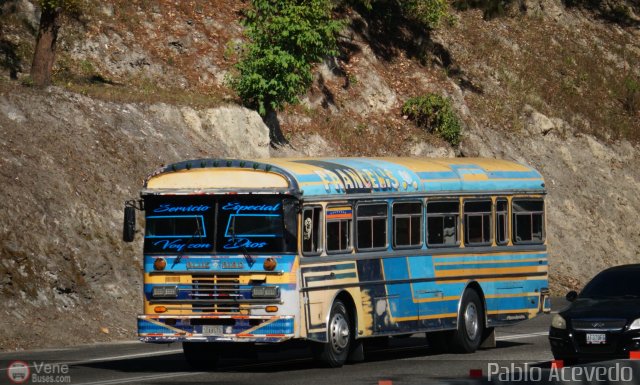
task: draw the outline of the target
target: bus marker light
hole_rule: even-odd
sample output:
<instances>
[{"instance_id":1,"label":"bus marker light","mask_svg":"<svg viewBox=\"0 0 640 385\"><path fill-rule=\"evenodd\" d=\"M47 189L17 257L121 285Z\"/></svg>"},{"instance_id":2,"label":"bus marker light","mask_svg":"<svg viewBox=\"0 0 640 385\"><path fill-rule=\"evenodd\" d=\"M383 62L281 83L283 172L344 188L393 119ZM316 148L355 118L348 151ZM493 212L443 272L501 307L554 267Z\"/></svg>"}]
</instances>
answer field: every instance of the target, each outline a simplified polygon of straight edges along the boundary
<instances>
[{"instance_id":1,"label":"bus marker light","mask_svg":"<svg viewBox=\"0 0 640 385\"><path fill-rule=\"evenodd\" d=\"M154 262L154 269L157 270L163 270L165 269L167 264L165 259L163 258L156 258Z\"/></svg>"},{"instance_id":2,"label":"bus marker light","mask_svg":"<svg viewBox=\"0 0 640 385\"><path fill-rule=\"evenodd\" d=\"M632 360L640 360L640 351L630 351L630 357L628 357Z\"/></svg>"},{"instance_id":3,"label":"bus marker light","mask_svg":"<svg viewBox=\"0 0 640 385\"><path fill-rule=\"evenodd\" d=\"M393 385L392 380L379 380L378 383L378 385Z\"/></svg>"},{"instance_id":4,"label":"bus marker light","mask_svg":"<svg viewBox=\"0 0 640 385\"><path fill-rule=\"evenodd\" d=\"M551 363L551 368L554 369L562 369L564 366L564 361L562 360L552 360Z\"/></svg>"},{"instance_id":5,"label":"bus marker light","mask_svg":"<svg viewBox=\"0 0 640 385\"><path fill-rule=\"evenodd\" d=\"M278 307L276 306L266 306L265 310L267 311L265 312L276 312L278 311Z\"/></svg>"},{"instance_id":6,"label":"bus marker light","mask_svg":"<svg viewBox=\"0 0 640 385\"><path fill-rule=\"evenodd\" d=\"M483 372L482 374L482 369L470 369L469 373L469 377L472 378L482 378Z\"/></svg>"},{"instance_id":7,"label":"bus marker light","mask_svg":"<svg viewBox=\"0 0 640 385\"><path fill-rule=\"evenodd\" d=\"M158 313L163 313L167 311L167 308L164 306L156 306L154 309L155 312Z\"/></svg>"},{"instance_id":8,"label":"bus marker light","mask_svg":"<svg viewBox=\"0 0 640 385\"><path fill-rule=\"evenodd\" d=\"M270 257L264 260L263 266L266 271L272 271L276 268L277 264L276 260L273 258Z\"/></svg>"}]
</instances>

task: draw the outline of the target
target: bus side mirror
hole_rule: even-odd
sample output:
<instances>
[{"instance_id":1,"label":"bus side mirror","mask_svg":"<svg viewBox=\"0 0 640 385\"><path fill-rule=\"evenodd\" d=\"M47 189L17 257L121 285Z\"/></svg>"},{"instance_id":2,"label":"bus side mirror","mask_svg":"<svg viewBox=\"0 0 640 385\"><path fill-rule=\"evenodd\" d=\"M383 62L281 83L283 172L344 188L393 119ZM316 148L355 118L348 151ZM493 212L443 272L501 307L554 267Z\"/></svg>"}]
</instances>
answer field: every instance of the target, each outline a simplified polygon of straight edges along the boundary
<instances>
[{"instance_id":1,"label":"bus side mirror","mask_svg":"<svg viewBox=\"0 0 640 385\"><path fill-rule=\"evenodd\" d=\"M133 242L135 235L135 221L136 213L135 215L136 208L131 206L126 206L124 209L123 237L123 242Z\"/></svg>"},{"instance_id":2,"label":"bus side mirror","mask_svg":"<svg viewBox=\"0 0 640 385\"><path fill-rule=\"evenodd\" d=\"M574 302L578 297L578 293L575 291L571 291L567 293L566 297L567 301L572 302Z\"/></svg>"}]
</instances>

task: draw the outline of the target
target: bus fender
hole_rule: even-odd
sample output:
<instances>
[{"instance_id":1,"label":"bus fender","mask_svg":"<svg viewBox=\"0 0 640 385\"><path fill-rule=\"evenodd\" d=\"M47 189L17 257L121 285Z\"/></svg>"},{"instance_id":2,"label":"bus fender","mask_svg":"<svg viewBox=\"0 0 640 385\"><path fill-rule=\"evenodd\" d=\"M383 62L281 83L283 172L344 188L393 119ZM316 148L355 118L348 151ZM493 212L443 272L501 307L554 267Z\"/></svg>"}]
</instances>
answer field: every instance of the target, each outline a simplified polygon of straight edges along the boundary
<instances>
[{"instance_id":1,"label":"bus fender","mask_svg":"<svg viewBox=\"0 0 640 385\"><path fill-rule=\"evenodd\" d=\"M327 312L325 319L325 330L322 332L307 333L307 339L313 341L323 343L328 343L328 337L329 319L331 315L331 309L335 301L340 297L345 298L345 304L350 312L351 320L353 324L352 327L355 333L354 337L357 338L358 335L357 330L358 330L357 325L358 321L356 312L355 303L351 294L347 291L343 289L335 292L329 304Z\"/></svg>"},{"instance_id":2,"label":"bus fender","mask_svg":"<svg viewBox=\"0 0 640 385\"><path fill-rule=\"evenodd\" d=\"M484 321L484 327L486 328L488 327L487 308L486 300L483 289L478 282L473 280L469 280L465 285L464 289L460 294L457 306L457 310L458 318L460 317L460 311L462 304L462 299L466 290L470 289L471 290L475 290L478 294L482 302L483 307ZM457 319L457 323L460 322L460 319Z\"/></svg>"}]
</instances>

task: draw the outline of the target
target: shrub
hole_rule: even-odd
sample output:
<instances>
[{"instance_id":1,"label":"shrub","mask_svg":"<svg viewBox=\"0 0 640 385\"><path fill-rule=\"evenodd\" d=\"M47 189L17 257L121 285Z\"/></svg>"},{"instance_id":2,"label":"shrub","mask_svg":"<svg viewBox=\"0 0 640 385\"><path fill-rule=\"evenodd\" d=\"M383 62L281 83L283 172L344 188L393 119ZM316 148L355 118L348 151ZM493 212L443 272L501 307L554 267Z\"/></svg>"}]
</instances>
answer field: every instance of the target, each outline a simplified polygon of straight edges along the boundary
<instances>
[{"instance_id":1,"label":"shrub","mask_svg":"<svg viewBox=\"0 0 640 385\"><path fill-rule=\"evenodd\" d=\"M459 144L461 128L460 122L456 114L451 105L450 100L441 96L434 94L431 94L408 99L404 104L401 112L415 122L417 126L422 127L436 134L455 146Z\"/></svg>"},{"instance_id":2,"label":"shrub","mask_svg":"<svg viewBox=\"0 0 640 385\"><path fill-rule=\"evenodd\" d=\"M624 78L623 103L626 110L632 115L640 112L640 81L637 80L631 77Z\"/></svg>"},{"instance_id":3,"label":"shrub","mask_svg":"<svg viewBox=\"0 0 640 385\"><path fill-rule=\"evenodd\" d=\"M405 18L415 20L421 23L426 27L430 29L436 28L440 23L442 19L449 19L451 15L449 13L447 0L405 0L397 2L398 10ZM366 10L376 12L387 12L389 7L389 0L351 0L352 4L363 6Z\"/></svg>"},{"instance_id":4,"label":"shrub","mask_svg":"<svg viewBox=\"0 0 640 385\"><path fill-rule=\"evenodd\" d=\"M296 103L298 95L306 91L312 83L312 65L327 56L337 54L336 35L342 27L342 23L332 19L333 2L329 0L309 0L301 2L296 0L252 0L252 8L247 12L245 21L246 35L250 41L242 50L240 62L236 65L237 73L229 79L230 86L237 92L248 107L256 109L264 117L269 110L279 110L285 103Z\"/></svg>"}]
</instances>

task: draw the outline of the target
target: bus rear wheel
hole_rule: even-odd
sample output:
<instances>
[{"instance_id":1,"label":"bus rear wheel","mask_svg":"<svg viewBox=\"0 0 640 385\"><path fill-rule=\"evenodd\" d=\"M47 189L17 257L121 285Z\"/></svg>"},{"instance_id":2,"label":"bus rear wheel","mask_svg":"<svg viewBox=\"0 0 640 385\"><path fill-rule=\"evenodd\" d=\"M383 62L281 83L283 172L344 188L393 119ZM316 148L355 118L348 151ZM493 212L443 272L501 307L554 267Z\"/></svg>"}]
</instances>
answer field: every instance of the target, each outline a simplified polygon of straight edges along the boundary
<instances>
[{"instance_id":1,"label":"bus rear wheel","mask_svg":"<svg viewBox=\"0 0 640 385\"><path fill-rule=\"evenodd\" d=\"M454 352L461 353L472 353L476 351L481 344L484 331L484 309L478 293L472 289L467 289L464 293L462 298L458 320L457 329L454 333L451 339L451 347Z\"/></svg>"},{"instance_id":2,"label":"bus rear wheel","mask_svg":"<svg viewBox=\"0 0 640 385\"><path fill-rule=\"evenodd\" d=\"M329 319L328 338L328 342L316 345L314 349L315 356L324 363L330 367L341 367L346 361L349 355L352 344L353 344L352 327L347 309L342 300L336 300L332 306Z\"/></svg>"}]
</instances>

